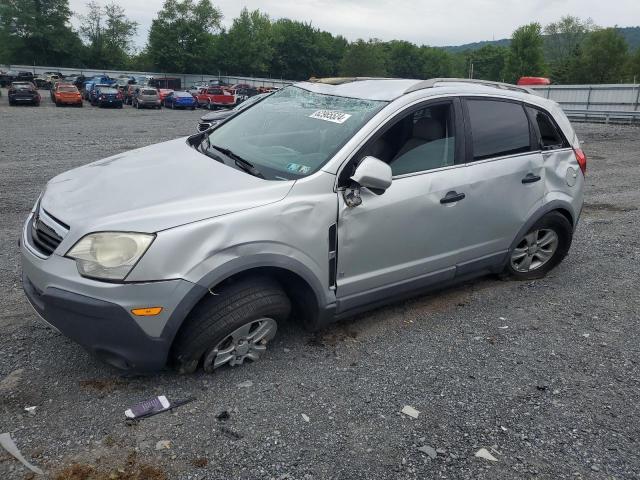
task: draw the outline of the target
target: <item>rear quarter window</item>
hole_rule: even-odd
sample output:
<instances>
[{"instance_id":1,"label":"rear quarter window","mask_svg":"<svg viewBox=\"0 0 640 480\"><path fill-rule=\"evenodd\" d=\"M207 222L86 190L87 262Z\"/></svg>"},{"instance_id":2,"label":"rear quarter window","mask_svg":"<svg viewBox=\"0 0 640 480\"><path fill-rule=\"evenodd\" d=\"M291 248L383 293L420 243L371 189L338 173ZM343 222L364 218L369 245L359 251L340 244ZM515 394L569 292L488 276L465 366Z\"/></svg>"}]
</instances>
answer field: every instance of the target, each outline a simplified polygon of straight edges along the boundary
<instances>
[{"instance_id":1,"label":"rear quarter window","mask_svg":"<svg viewBox=\"0 0 640 480\"><path fill-rule=\"evenodd\" d=\"M522 104L507 101L484 99L467 99L467 104L472 142L473 160L475 161L527 152L531 150L531 138L529 122Z\"/></svg>"},{"instance_id":2,"label":"rear quarter window","mask_svg":"<svg viewBox=\"0 0 640 480\"><path fill-rule=\"evenodd\" d=\"M526 106L527 110L536 128L540 142L540 147L545 150L555 149L568 147L568 143L558 128L556 123L549 114L537 108L530 106Z\"/></svg>"}]
</instances>

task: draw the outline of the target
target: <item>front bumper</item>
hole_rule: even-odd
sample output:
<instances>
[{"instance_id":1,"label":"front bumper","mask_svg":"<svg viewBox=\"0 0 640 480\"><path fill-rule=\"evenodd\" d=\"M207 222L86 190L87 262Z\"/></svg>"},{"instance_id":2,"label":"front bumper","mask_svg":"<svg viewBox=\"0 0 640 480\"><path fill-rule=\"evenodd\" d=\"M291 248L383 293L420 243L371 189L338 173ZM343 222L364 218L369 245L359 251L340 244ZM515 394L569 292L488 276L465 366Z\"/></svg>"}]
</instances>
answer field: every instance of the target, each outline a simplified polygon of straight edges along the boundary
<instances>
[{"instance_id":1,"label":"front bumper","mask_svg":"<svg viewBox=\"0 0 640 480\"><path fill-rule=\"evenodd\" d=\"M35 255L23 235L21 246L23 288L29 301L38 314L49 324L85 348L96 357L117 368L139 372L157 371L165 367L173 339L188 312L206 292L204 288L181 279L142 283L109 283L87 279L80 276L73 260L53 254L47 258ZM142 308L161 305L163 309L159 316L137 317L130 313L133 308Z\"/></svg>"},{"instance_id":2,"label":"front bumper","mask_svg":"<svg viewBox=\"0 0 640 480\"><path fill-rule=\"evenodd\" d=\"M123 101L121 100L110 100L112 101L106 100L97 100L96 102L99 107L104 107L108 106L113 107L119 107L123 106Z\"/></svg>"}]
</instances>

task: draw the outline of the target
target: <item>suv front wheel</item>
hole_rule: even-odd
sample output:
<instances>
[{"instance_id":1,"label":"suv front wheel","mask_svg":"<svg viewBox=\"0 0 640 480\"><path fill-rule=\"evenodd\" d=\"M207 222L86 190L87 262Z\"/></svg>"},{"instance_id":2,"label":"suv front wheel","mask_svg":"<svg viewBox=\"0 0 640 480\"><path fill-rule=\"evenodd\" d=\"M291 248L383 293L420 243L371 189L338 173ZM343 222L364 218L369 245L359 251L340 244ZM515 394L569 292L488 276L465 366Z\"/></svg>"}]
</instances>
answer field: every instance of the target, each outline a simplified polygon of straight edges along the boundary
<instances>
[{"instance_id":1,"label":"suv front wheel","mask_svg":"<svg viewBox=\"0 0 640 480\"><path fill-rule=\"evenodd\" d=\"M508 276L520 280L528 280L542 278L565 258L572 241L572 226L565 216L558 212L550 212L537 221L528 231L525 235L521 237L515 247L510 253L509 261L504 273Z\"/></svg>"},{"instance_id":2,"label":"suv front wheel","mask_svg":"<svg viewBox=\"0 0 640 480\"><path fill-rule=\"evenodd\" d=\"M234 366L243 364L245 360L257 361L266 350L267 344L276 334L278 323L287 319L291 310L291 303L280 285L272 279L267 277L248 278L225 285L205 297L190 313L177 335L172 348L171 356L175 367L181 373L193 373L201 364L205 372L210 373L224 365Z\"/></svg>"}]
</instances>

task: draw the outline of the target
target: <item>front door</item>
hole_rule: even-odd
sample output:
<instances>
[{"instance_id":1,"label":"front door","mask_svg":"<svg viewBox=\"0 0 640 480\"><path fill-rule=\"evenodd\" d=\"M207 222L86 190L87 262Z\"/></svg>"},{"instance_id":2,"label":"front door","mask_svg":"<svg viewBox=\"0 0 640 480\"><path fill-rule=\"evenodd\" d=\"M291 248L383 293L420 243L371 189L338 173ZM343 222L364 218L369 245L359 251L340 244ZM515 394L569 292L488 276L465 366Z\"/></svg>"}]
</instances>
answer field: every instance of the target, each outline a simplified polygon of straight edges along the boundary
<instances>
[{"instance_id":1,"label":"front door","mask_svg":"<svg viewBox=\"0 0 640 480\"><path fill-rule=\"evenodd\" d=\"M416 107L392 120L356 155L356 160L370 154L390 164L394 177L391 186L380 196L366 189L361 189L362 203L355 207L348 207L339 191L337 294L339 313L396 293L400 293L452 278L455 274L455 264L462 258L468 258L468 241L465 233L466 223L470 220L468 212L469 204L466 194L469 184L461 148L461 111L456 101L448 100Z\"/></svg>"}]
</instances>

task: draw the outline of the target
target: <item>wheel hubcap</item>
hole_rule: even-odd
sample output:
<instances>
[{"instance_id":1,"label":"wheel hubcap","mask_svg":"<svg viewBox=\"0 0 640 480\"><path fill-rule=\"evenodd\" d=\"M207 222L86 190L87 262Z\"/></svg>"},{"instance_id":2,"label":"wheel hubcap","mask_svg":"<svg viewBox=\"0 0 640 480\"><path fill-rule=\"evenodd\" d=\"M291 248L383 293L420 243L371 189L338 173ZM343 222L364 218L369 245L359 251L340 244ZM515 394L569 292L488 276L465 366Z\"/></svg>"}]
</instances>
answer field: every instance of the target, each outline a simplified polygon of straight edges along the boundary
<instances>
[{"instance_id":1,"label":"wheel hubcap","mask_svg":"<svg viewBox=\"0 0 640 480\"><path fill-rule=\"evenodd\" d=\"M242 365L246 358L256 362L266 350L266 346L269 341L274 338L277 330L277 325L276 321L270 318L263 318L246 323L234 331L220 342L206 354L203 363L203 367L204 371L209 373L223 365L227 364L231 366Z\"/></svg>"},{"instance_id":2,"label":"wheel hubcap","mask_svg":"<svg viewBox=\"0 0 640 480\"><path fill-rule=\"evenodd\" d=\"M514 270L520 272L527 272L538 269L544 265L552 258L556 251L559 243L558 236L555 231L548 229L539 229L527 234L514 250L511 256L511 265Z\"/></svg>"}]
</instances>

